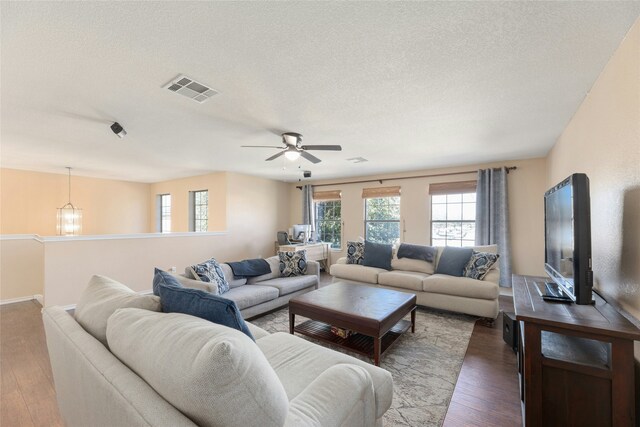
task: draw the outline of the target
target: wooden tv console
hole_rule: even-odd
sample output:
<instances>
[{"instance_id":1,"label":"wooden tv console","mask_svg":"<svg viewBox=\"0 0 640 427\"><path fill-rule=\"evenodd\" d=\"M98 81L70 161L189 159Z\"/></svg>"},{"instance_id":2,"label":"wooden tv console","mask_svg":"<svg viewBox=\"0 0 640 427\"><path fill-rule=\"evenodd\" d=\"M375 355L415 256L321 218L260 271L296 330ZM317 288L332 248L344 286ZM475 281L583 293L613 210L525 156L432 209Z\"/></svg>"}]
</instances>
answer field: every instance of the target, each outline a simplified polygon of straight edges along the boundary
<instances>
[{"instance_id":1,"label":"wooden tv console","mask_svg":"<svg viewBox=\"0 0 640 427\"><path fill-rule=\"evenodd\" d=\"M516 319L519 323L518 364L522 405L523 424L528 427L550 426L635 426L634 369L633 340L640 340L640 330L603 299L594 293L595 305L579 305L544 301L535 288L549 278L513 275L513 296Z\"/></svg>"}]
</instances>

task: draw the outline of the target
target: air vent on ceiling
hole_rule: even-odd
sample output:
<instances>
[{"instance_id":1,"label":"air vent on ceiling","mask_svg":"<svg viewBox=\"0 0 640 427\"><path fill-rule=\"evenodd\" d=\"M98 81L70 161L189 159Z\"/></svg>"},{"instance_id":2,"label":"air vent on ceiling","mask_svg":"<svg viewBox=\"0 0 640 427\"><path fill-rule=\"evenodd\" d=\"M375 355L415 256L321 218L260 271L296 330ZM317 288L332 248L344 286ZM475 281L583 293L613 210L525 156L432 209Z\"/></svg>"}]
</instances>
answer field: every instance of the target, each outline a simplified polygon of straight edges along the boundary
<instances>
[{"instance_id":1,"label":"air vent on ceiling","mask_svg":"<svg viewBox=\"0 0 640 427\"><path fill-rule=\"evenodd\" d=\"M164 86L164 88L187 97L197 102L202 103L213 96L220 93L213 89L184 75L180 75Z\"/></svg>"},{"instance_id":2,"label":"air vent on ceiling","mask_svg":"<svg viewBox=\"0 0 640 427\"><path fill-rule=\"evenodd\" d=\"M349 158L345 160L352 162L353 163L360 163L367 162L368 160L362 157L355 157L353 158Z\"/></svg>"}]
</instances>

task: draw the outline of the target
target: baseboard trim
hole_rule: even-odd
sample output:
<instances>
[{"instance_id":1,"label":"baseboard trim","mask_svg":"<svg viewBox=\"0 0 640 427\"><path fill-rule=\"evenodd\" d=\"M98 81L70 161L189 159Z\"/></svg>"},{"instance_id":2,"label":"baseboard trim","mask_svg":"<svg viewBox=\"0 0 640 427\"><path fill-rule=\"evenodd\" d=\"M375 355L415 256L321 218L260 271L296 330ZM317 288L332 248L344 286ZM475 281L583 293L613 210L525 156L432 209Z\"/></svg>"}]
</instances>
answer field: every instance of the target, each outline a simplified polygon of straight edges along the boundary
<instances>
[{"instance_id":1,"label":"baseboard trim","mask_svg":"<svg viewBox=\"0 0 640 427\"><path fill-rule=\"evenodd\" d=\"M43 297L40 293L35 295L22 297L14 298L10 299L0 300L0 305L3 305L16 303L34 300L38 301L42 306L43 304Z\"/></svg>"}]
</instances>

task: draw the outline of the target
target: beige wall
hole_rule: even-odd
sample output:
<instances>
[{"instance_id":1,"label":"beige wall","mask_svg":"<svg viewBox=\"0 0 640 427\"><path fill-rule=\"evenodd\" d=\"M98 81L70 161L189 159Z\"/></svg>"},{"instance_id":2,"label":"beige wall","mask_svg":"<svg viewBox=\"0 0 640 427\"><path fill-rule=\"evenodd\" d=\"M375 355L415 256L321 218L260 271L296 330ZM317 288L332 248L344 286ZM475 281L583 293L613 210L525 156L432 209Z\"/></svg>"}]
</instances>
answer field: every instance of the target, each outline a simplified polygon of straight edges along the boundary
<instances>
[{"instance_id":1,"label":"beige wall","mask_svg":"<svg viewBox=\"0 0 640 427\"><path fill-rule=\"evenodd\" d=\"M383 183L340 184L317 188L321 190L341 189L342 195L343 241L354 240L364 235L364 204L361 196L363 188L369 188L401 185L401 226L403 220L405 232L402 238L403 243L430 244L430 209L428 189L430 183L462 181L476 178L476 173L427 178L413 178L393 181L393 177L436 174L465 171L475 171L480 168L503 166L517 166L517 170L510 172L508 180L508 191L510 214L510 225L513 260L513 273L543 275L544 252L543 195L546 188L546 172L545 159L535 159L483 164L452 168L416 171L400 174L369 177L360 177L342 181L355 181L371 179L382 179ZM301 191L295 188L298 184L291 184L290 188L292 204L290 216L293 224L300 222L302 217ZM346 247L341 251L332 255L332 262L345 255ZM321 184L330 181L319 181L312 183ZM331 183L341 181L332 179Z\"/></svg>"},{"instance_id":2,"label":"beige wall","mask_svg":"<svg viewBox=\"0 0 640 427\"><path fill-rule=\"evenodd\" d=\"M44 294L46 305L73 305L92 274L103 274L122 281L138 291L150 289L154 267L167 268L176 266L180 272L186 266L213 257L225 262L254 257L267 257L273 255L276 232L289 224L289 185L281 182L234 173L218 173L144 186L144 206L154 203L155 191L170 192L181 198L173 214L186 229L188 190L209 189L210 229L215 228L225 232L216 235L199 233L176 234L172 235L142 234L135 236L85 236L66 238L44 238L39 240L30 235L20 240L7 235L2 240L0 258L2 273L0 285L0 300ZM25 173L30 186L34 185L33 177L46 174ZM152 208L144 212L146 226L150 226L149 212Z\"/></svg>"},{"instance_id":3,"label":"beige wall","mask_svg":"<svg viewBox=\"0 0 640 427\"><path fill-rule=\"evenodd\" d=\"M0 240L0 301L4 302L19 298L31 297L43 294L44 272L44 245L42 241L33 237L26 237L22 239L11 240L5 239Z\"/></svg>"},{"instance_id":4,"label":"beige wall","mask_svg":"<svg viewBox=\"0 0 640 427\"><path fill-rule=\"evenodd\" d=\"M33 172L5 168L0 170L0 234L37 234L43 236L56 236L56 209L68 202L68 175ZM83 235L144 233L150 231L148 227L149 197L149 184L74 176L72 171L71 188L71 202L83 210Z\"/></svg>"},{"instance_id":5,"label":"beige wall","mask_svg":"<svg viewBox=\"0 0 640 427\"><path fill-rule=\"evenodd\" d=\"M593 271L596 287L614 298L628 311L640 320L640 21L637 21L609 62L548 156L548 186L553 185L574 172L585 172L590 180L592 242Z\"/></svg>"},{"instance_id":6,"label":"beige wall","mask_svg":"<svg viewBox=\"0 0 640 427\"><path fill-rule=\"evenodd\" d=\"M189 232L189 191L208 190L209 203L208 208L208 231L222 231L226 229L227 202L226 198L227 182L227 173L221 172L150 184L149 203L151 208L149 212L149 231L159 231L159 213L158 194L171 194L172 205L171 209L171 232Z\"/></svg>"}]
</instances>

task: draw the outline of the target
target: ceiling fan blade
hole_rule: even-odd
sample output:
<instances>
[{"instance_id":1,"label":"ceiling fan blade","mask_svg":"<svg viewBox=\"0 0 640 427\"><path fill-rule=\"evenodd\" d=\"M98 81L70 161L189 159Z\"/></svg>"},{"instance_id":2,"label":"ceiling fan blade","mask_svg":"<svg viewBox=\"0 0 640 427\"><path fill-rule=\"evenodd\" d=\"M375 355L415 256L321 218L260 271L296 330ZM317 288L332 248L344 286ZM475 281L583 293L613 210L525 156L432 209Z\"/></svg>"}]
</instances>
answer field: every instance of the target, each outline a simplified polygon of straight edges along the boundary
<instances>
[{"instance_id":1,"label":"ceiling fan blade","mask_svg":"<svg viewBox=\"0 0 640 427\"><path fill-rule=\"evenodd\" d=\"M322 161L318 158L304 151L300 151L300 155L304 158L315 164L320 162Z\"/></svg>"},{"instance_id":2,"label":"ceiling fan blade","mask_svg":"<svg viewBox=\"0 0 640 427\"><path fill-rule=\"evenodd\" d=\"M275 159L285 154L286 152L286 150L284 150L266 159L266 161L270 161Z\"/></svg>"},{"instance_id":3,"label":"ceiling fan blade","mask_svg":"<svg viewBox=\"0 0 640 427\"><path fill-rule=\"evenodd\" d=\"M275 146L257 145L243 145L242 148L275 148L282 149L282 146Z\"/></svg>"},{"instance_id":4,"label":"ceiling fan blade","mask_svg":"<svg viewBox=\"0 0 640 427\"><path fill-rule=\"evenodd\" d=\"M339 145L305 145L300 147L301 149L306 150L316 150L335 151L341 151L342 147Z\"/></svg>"}]
</instances>

